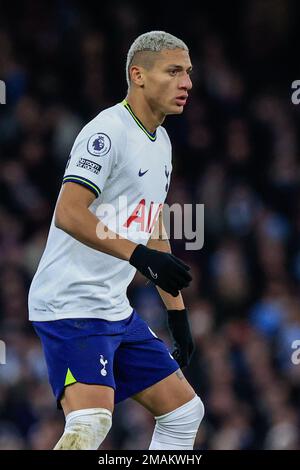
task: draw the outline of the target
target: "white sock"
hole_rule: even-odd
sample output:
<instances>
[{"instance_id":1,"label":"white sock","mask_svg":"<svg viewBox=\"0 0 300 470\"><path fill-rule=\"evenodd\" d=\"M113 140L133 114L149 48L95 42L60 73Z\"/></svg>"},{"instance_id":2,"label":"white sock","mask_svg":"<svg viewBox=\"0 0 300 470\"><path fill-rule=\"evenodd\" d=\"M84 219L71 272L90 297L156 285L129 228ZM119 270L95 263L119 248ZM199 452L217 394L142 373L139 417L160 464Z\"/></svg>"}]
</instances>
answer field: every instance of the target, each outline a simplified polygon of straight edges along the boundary
<instances>
[{"instance_id":1,"label":"white sock","mask_svg":"<svg viewBox=\"0 0 300 470\"><path fill-rule=\"evenodd\" d=\"M97 450L110 430L112 422L112 414L109 410L102 408L91 408L89 409L84 409L71 412L67 415L64 433L54 448L54 450Z\"/></svg>"}]
</instances>

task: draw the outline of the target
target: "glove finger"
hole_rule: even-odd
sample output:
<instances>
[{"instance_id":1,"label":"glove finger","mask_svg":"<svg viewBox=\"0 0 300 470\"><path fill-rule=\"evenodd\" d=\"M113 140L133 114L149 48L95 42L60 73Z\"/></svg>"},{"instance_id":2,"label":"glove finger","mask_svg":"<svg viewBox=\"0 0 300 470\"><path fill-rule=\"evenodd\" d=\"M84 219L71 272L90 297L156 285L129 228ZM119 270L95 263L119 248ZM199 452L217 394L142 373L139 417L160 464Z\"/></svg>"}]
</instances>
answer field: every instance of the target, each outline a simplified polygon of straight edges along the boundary
<instances>
[{"instance_id":1,"label":"glove finger","mask_svg":"<svg viewBox=\"0 0 300 470\"><path fill-rule=\"evenodd\" d=\"M191 269L189 265L185 264L183 261L172 254L171 254L173 261L182 267L186 269L184 270L190 271L190 269Z\"/></svg>"},{"instance_id":2,"label":"glove finger","mask_svg":"<svg viewBox=\"0 0 300 470\"><path fill-rule=\"evenodd\" d=\"M181 285L173 275L169 275L167 279L162 281L159 285L162 289L166 291L175 297L177 296L179 292L178 291L182 288Z\"/></svg>"},{"instance_id":3,"label":"glove finger","mask_svg":"<svg viewBox=\"0 0 300 470\"><path fill-rule=\"evenodd\" d=\"M179 365L181 369L187 366L188 365L188 361L187 357L184 356L186 355L183 355L181 350L177 349L176 348L172 354L172 355Z\"/></svg>"},{"instance_id":4,"label":"glove finger","mask_svg":"<svg viewBox=\"0 0 300 470\"><path fill-rule=\"evenodd\" d=\"M172 272L174 273L170 274L170 278L173 282L177 283L177 285L180 289L184 287L188 287L190 283L190 280L185 277L181 272L179 273Z\"/></svg>"},{"instance_id":5,"label":"glove finger","mask_svg":"<svg viewBox=\"0 0 300 470\"><path fill-rule=\"evenodd\" d=\"M172 269L169 272L169 276L171 276L174 278L179 278L185 281L186 282L190 282L192 279L192 277L190 273L178 265L176 264L177 265L173 265Z\"/></svg>"},{"instance_id":6,"label":"glove finger","mask_svg":"<svg viewBox=\"0 0 300 470\"><path fill-rule=\"evenodd\" d=\"M173 297L177 297L179 295L179 291L177 290L173 291L170 292L170 293Z\"/></svg>"},{"instance_id":7,"label":"glove finger","mask_svg":"<svg viewBox=\"0 0 300 470\"><path fill-rule=\"evenodd\" d=\"M189 284L185 283L184 283L180 281L175 280L174 282L173 280L172 287L170 288L176 289L174 290L179 291L184 288L189 286Z\"/></svg>"},{"instance_id":8,"label":"glove finger","mask_svg":"<svg viewBox=\"0 0 300 470\"><path fill-rule=\"evenodd\" d=\"M165 288L164 290L170 294L174 297L177 297L179 294L179 290L176 288Z\"/></svg>"},{"instance_id":9,"label":"glove finger","mask_svg":"<svg viewBox=\"0 0 300 470\"><path fill-rule=\"evenodd\" d=\"M172 273L173 271L174 275L179 276L187 282L191 282L192 281L192 277L190 273L180 266L179 265L175 265L173 268Z\"/></svg>"},{"instance_id":10,"label":"glove finger","mask_svg":"<svg viewBox=\"0 0 300 470\"><path fill-rule=\"evenodd\" d=\"M159 287L170 294L174 297L177 297L179 293L179 290L176 284L177 283L171 282L167 282L169 283L163 283L159 284Z\"/></svg>"}]
</instances>

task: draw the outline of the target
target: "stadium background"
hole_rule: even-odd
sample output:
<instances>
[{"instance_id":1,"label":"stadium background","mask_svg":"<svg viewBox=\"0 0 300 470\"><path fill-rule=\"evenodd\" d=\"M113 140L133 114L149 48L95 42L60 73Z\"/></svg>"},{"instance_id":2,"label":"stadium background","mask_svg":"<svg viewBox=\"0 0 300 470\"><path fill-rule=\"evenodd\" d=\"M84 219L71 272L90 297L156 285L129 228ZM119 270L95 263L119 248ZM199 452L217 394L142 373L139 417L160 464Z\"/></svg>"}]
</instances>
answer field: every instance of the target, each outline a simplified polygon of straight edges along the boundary
<instances>
[{"instance_id":1,"label":"stadium background","mask_svg":"<svg viewBox=\"0 0 300 470\"><path fill-rule=\"evenodd\" d=\"M53 447L63 429L62 413L56 410L39 342L27 319L27 292L42 251L67 158L74 138L82 126L102 109L122 100L126 95L125 67L126 51L137 35L153 29L162 29L179 36L189 45L194 69L194 88L183 116L167 118L165 124L174 146L174 171L167 202L205 203L205 245L199 252L184 252L184 242L172 242L173 252L192 265L194 283L183 294L190 316L197 349L191 365L185 373L205 403L206 415L196 439L195 449L300 449L299 411L300 391L300 366L291 363L292 342L300 338L299 284L300 279L299 130L299 108L291 103L291 82L299 78L299 2L282 0L257 0L238 2L199 2L198 7L166 1L143 6L138 2L111 1L107 4L57 0L52 2L0 2L0 78L7 84L7 104L0 107L0 337L7 344L7 365L0 365L0 449L48 449ZM116 407L112 429L102 449L144 449L148 447L153 429L152 417L140 406L129 400ZM129 290L131 302L161 338L169 343L165 312L155 288L146 287L143 277L137 275Z\"/></svg>"}]
</instances>

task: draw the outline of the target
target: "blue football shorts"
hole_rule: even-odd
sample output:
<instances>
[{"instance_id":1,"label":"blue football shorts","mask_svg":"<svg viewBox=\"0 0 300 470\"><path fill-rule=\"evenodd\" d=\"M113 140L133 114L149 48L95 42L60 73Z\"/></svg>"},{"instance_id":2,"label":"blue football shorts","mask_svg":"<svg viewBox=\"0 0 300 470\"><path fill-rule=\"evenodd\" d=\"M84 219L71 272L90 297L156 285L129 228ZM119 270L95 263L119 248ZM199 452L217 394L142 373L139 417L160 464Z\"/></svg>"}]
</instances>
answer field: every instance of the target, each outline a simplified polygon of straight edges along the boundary
<instances>
[{"instance_id":1,"label":"blue football shorts","mask_svg":"<svg viewBox=\"0 0 300 470\"><path fill-rule=\"evenodd\" d=\"M179 365L171 355L164 342L157 337L134 309L130 317L120 321L109 321L101 319L84 318L56 320L43 322L39 321L32 322L35 330L41 340L46 360L50 384L57 401L58 408L61 408L60 401L65 387L76 382L109 386L115 390L115 403L120 402L162 380L179 369Z\"/></svg>"}]
</instances>

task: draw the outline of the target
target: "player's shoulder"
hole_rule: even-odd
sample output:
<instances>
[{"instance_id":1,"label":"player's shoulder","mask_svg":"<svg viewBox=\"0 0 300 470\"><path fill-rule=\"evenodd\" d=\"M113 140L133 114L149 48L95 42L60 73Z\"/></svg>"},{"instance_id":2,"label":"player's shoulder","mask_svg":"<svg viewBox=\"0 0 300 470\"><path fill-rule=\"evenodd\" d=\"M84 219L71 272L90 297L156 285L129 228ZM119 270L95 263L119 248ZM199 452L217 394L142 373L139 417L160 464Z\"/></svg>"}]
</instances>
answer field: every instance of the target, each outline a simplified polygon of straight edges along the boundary
<instances>
[{"instance_id":1,"label":"player's shoulder","mask_svg":"<svg viewBox=\"0 0 300 470\"><path fill-rule=\"evenodd\" d=\"M83 148L87 150L91 155L97 156L103 156L111 152L117 159L123 152L124 146L126 146L126 130L124 127L122 119L122 115L119 103L109 108L104 109L84 126L76 136L71 152L72 155L82 151Z\"/></svg>"},{"instance_id":2,"label":"player's shoulder","mask_svg":"<svg viewBox=\"0 0 300 470\"><path fill-rule=\"evenodd\" d=\"M126 134L122 120L122 116L120 110L120 106L118 104L108 108L104 109L84 126L77 135L74 142L72 150L81 145L87 146L88 150L91 146L94 149L89 152L95 155L100 156L103 152L108 153L109 149L113 149L117 155L124 147L124 142L126 142ZM95 152L95 147L96 149L96 155Z\"/></svg>"},{"instance_id":3,"label":"player's shoulder","mask_svg":"<svg viewBox=\"0 0 300 470\"><path fill-rule=\"evenodd\" d=\"M119 104L114 104L116 105L110 107L103 110L98 114L83 127L81 131L84 134L89 134L94 131L95 133L102 132L107 132L117 137L120 133L121 135L125 132L124 123L122 119L122 110Z\"/></svg>"}]
</instances>

